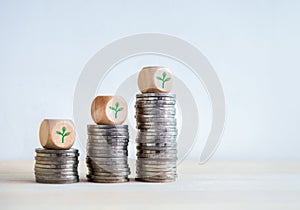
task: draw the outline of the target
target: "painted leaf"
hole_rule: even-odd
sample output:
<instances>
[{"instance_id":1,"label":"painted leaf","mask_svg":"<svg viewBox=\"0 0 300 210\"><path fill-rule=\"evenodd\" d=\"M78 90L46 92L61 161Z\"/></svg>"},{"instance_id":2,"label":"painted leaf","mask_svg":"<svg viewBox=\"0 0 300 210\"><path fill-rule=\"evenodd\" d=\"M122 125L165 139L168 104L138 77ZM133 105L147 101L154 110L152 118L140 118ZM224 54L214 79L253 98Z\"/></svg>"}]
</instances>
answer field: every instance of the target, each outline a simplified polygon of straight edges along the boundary
<instances>
[{"instance_id":1,"label":"painted leaf","mask_svg":"<svg viewBox=\"0 0 300 210\"><path fill-rule=\"evenodd\" d=\"M163 81L163 79L161 77L157 76L156 79Z\"/></svg>"},{"instance_id":2,"label":"painted leaf","mask_svg":"<svg viewBox=\"0 0 300 210\"><path fill-rule=\"evenodd\" d=\"M166 82L171 80L171 78L166 78L165 81Z\"/></svg>"},{"instance_id":3,"label":"painted leaf","mask_svg":"<svg viewBox=\"0 0 300 210\"><path fill-rule=\"evenodd\" d=\"M64 134L64 136L68 136L72 133L70 132L68 132Z\"/></svg>"},{"instance_id":4,"label":"painted leaf","mask_svg":"<svg viewBox=\"0 0 300 210\"><path fill-rule=\"evenodd\" d=\"M167 75L166 72L163 72L162 76L163 76L164 79Z\"/></svg>"},{"instance_id":5,"label":"painted leaf","mask_svg":"<svg viewBox=\"0 0 300 210\"><path fill-rule=\"evenodd\" d=\"M66 127L63 127L62 129L62 133L65 133L66 129Z\"/></svg>"},{"instance_id":6,"label":"painted leaf","mask_svg":"<svg viewBox=\"0 0 300 210\"><path fill-rule=\"evenodd\" d=\"M117 110L119 106L119 102L116 102L115 106L116 110Z\"/></svg>"},{"instance_id":7,"label":"painted leaf","mask_svg":"<svg viewBox=\"0 0 300 210\"><path fill-rule=\"evenodd\" d=\"M120 111L121 111L125 108L121 107L117 110Z\"/></svg>"},{"instance_id":8,"label":"painted leaf","mask_svg":"<svg viewBox=\"0 0 300 210\"><path fill-rule=\"evenodd\" d=\"M59 135L63 135L60 131L57 131L55 132Z\"/></svg>"},{"instance_id":9,"label":"painted leaf","mask_svg":"<svg viewBox=\"0 0 300 210\"><path fill-rule=\"evenodd\" d=\"M115 108L111 106L109 106L109 110L110 109L115 111Z\"/></svg>"}]
</instances>

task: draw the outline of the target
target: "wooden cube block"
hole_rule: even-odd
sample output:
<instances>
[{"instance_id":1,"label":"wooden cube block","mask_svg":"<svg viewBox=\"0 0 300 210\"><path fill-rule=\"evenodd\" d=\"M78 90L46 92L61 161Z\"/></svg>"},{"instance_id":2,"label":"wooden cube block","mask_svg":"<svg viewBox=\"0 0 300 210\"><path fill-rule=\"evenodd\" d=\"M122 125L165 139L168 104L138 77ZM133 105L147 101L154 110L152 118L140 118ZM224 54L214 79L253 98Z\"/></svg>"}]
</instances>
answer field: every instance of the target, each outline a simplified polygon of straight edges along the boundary
<instances>
[{"instance_id":1,"label":"wooden cube block","mask_svg":"<svg viewBox=\"0 0 300 210\"><path fill-rule=\"evenodd\" d=\"M172 75L169 69L165 67L155 66L150 66L148 67L144 67L140 72L138 78L138 86L141 92L144 93L167 93L171 91L173 84L173 80Z\"/></svg>"},{"instance_id":2,"label":"wooden cube block","mask_svg":"<svg viewBox=\"0 0 300 210\"><path fill-rule=\"evenodd\" d=\"M118 125L122 124L126 119L128 111L127 103L126 102L122 97L118 96L97 96L93 101L91 107L91 114L92 118L96 124Z\"/></svg>"},{"instance_id":3,"label":"wooden cube block","mask_svg":"<svg viewBox=\"0 0 300 210\"><path fill-rule=\"evenodd\" d=\"M45 148L50 149L70 149L75 141L76 135L75 129L72 121L70 120L47 119L46 119L41 123L39 133L40 141L41 145Z\"/></svg>"}]
</instances>

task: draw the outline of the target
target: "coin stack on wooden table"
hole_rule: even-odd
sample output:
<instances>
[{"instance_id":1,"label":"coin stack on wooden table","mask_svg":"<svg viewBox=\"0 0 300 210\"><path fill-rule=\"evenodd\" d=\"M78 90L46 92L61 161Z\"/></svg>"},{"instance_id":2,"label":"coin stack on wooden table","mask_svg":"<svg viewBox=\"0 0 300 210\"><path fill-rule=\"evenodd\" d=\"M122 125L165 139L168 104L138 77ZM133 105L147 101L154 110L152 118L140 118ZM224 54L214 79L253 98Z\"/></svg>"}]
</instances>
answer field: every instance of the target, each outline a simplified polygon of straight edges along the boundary
<instances>
[{"instance_id":1,"label":"coin stack on wooden table","mask_svg":"<svg viewBox=\"0 0 300 210\"><path fill-rule=\"evenodd\" d=\"M123 98L119 96L99 96L94 99L91 108L91 113L93 119L97 125L88 125L87 128L88 134L86 163L88 168L87 180L92 182L107 183L116 183L127 182L129 181L130 169L128 163L128 150L127 150L129 139L128 125L122 125L127 116L127 104Z\"/></svg>"},{"instance_id":2,"label":"coin stack on wooden table","mask_svg":"<svg viewBox=\"0 0 300 210\"><path fill-rule=\"evenodd\" d=\"M36 148L35 165L34 170L35 174L36 182L43 183L59 184L63 184L79 182L78 169L79 158L79 153L77 149L71 149L72 146L75 140L75 130L73 124L70 120L44 120L40 127L40 131L39 135L41 144L44 148Z\"/></svg>"},{"instance_id":3,"label":"coin stack on wooden table","mask_svg":"<svg viewBox=\"0 0 300 210\"><path fill-rule=\"evenodd\" d=\"M176 112L176 95L168 93L172 87L172 76L169 70L164 67L144 67L139 74L138 83L142 94L137 94L135 108L136 106L136 119L138 132L136 140L137 145L136 178L137 181L153 182L168 182L175 181L177 176L177 145L176 141L177 137L177 124L175 116Z\"/></svg>"}]
</instances>

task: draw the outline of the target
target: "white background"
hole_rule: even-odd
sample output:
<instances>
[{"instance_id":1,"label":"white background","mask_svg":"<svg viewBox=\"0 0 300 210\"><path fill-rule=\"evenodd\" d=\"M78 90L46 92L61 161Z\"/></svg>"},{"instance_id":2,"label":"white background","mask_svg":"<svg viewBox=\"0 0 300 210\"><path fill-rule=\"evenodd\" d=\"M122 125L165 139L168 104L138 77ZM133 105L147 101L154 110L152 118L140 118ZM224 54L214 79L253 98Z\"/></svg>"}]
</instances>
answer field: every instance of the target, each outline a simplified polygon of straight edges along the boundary
<instances>
[{"instance_id":1,"label":"white background","mask_svg":"<svg viewBox=\"0 0 300 210\"><path fill-rule=\"evenodd\" d=\"M114 40L133 34L149 32L165 33L184 39L198 48L208 59L216 71L224 88L227 108L227 116L226 129L220 146L213 158L217 160L271 160L275 161L300 160L299 109L300 105L299 88L300 67L299 63L300 35L300 1L263 1L259 0L245 1L165 1L158 0L146 1L39 1L30 0L24 1L0 0L0 72L0 96L1 100L0 119L0 138L1 142L0 159L33 159L35 147L39 147L38 132L39 125L43 118L72 118L73 110L73 96L77 81L84 66L97 51ZM198 159L201 148L196 145L188 159Z\"/></svg>"}]
</instances>

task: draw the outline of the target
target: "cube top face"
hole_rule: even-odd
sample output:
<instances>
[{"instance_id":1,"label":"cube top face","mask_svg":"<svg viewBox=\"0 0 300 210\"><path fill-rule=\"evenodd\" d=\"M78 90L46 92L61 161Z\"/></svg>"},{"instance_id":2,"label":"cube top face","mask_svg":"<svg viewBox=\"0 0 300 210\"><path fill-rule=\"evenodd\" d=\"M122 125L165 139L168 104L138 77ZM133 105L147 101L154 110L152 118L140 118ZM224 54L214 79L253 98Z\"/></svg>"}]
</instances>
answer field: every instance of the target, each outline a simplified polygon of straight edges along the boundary
<instances>
[{"instance_id":1,"label":"cube top face","mask_svg":"<svg viewBox=\"0 0 300 210\"><path fill-rule=\"evenodd\" d=\"M98 124L119 125L123 123L126 120L128 111L127 103L126 102L122 97L118 96L97 96L94 100L92 104L91 111L92 117L95 123Z\"/></svg>"},{"instance_id":2,"label":"cube top face","mask_svg":"<svg viewBox=\"0 0 300 210\"><path fill-rule=\"evenodd\" d=\"M62 120L46 119L41 123L40 130L40 141L41 145L45 148L52 149L67 149L71 148L74 143L76 136L76 134L74 126L71 120Z\"/></svg>"},{"instance_id":3,"label":"cube top face","mask_svg":"<svg viewBox=\"0 0 300 210\"><path fill-rule=\"evenodd\" d=\"M173 86L173 79L172 74L169 69L165 67L155 66L150 66L148 67L144 67L140 72L138 78L138 86L141 92L144 93L169 93L171 90Z\"/></svg>"}]
</instances>

